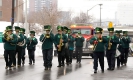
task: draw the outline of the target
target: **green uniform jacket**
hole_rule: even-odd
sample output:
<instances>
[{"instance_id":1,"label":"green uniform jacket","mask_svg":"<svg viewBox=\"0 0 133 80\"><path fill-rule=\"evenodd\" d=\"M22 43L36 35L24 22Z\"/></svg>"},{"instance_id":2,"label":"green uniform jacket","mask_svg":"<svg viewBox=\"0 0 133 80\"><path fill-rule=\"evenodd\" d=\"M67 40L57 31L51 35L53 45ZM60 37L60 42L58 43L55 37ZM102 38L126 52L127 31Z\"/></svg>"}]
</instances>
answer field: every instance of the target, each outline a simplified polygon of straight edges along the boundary
<instances>
[{"instance_id":1,"label":"green uniform jacket","mask_svg":"<svg viewBox=\"0 0 133 80\"><path fill-rule=\"evenodd\" d=\"M120 37L119 39L118 50L121 52L124 47L124 43Z\"/></svg>"},{"instance_id":2,"label":"green uniform jacket","mask_svg":"<svg viewBox=\"0 0 133 80\"><path fill-rule=\"evenodd\" d=\"M83 47L84 37L80 37L82 38L75 38L75 43L76 41L75 46L78 47Z\"/></svg>"},{"instance_id":3,"label":"green uniform jacket","mask_svg":"<svg viewBox=\"0 0 133 80\"><path fill-rule=\"evenodd\" d=\"M75 39L71 34L70 36L69 34L68 39L70 39L70 41L68 41L68 44L69 50L73 50L74 48L74 43Z\"/></svg>"},{"instance_id":4,"label":"green uniform jacket","mask_svg":"<svg viewBox=\"0 0 133 80\"><path fill-rule=\"evenodd\" d=\"M110 41L112 43L110 51L111 50L116 50L117 46L118 43L119 45L119 38L114 35L114 37L113 35ZM108 42L106 44L106 50L108 50L109 42L110 36L108 36L106 37Z\"/></svg>"},{"instance_id":5,"label":"green uniform jacket","mask_svg":"<svg viewBox=\"0 0 133 80\"><path fill-rule=\"evenodd\" d=\"M56 34L54 38L54 43L57 48L57 44L58 46L60 42L60 40L61 35L60 34ZM67 44L67 36L64 34L62 34L62 37L64 45L63 45L64 47L66 42Z\"/></svg>"},{"instance_id":6,"label":"green uniform jacket","mask_svg":"<svg viewBox=\"0 0 133 80\"><path fill-rule=\"evenodd\" d=\"M130 37L126 37L125 39L123 36L122 40L124 44L123 48L129 48L129 47L130 41L131 43Z\"/></svg>"},{"instance_id":7,"label":"green uniform jacket","mask_svg":"<svg viewBox=\"0 0 133 80\"><path fill-rule=\"evenodd\" d=\"M23 35L20 33L19 34L20 38L17 37L17 44L20 42L22 42L24 39ZM23 46L19 46L17 45L17 47L21 47ZM17 36L17 35L16 34L16 36Z\"/></svg>"},{"instance_id":8,"label":"green uniform jacket","mask_svg":"<svg viewBox=\"0 0 133 80\"><path fill-rule=\"evenodd\" d=\"M30 38L27 38L27 49L30 50L28 49L36 50L36 46L38 43L37 39L34 37L30 43Z\"/></svg>"},{"instance_id":9,"label":"green uniform jacket","mask_svg":"<svg viewBox=\"0 0 133 80\"><path fill-rule=\"evenodd\" d=\"M21 47L24 49L26 48L27 38L25 35L23 35L25 42L24 46Z\"/></svg>"},{"instance_id":10,"label":"green uniform jacket","mask_svg":"<svg viewBox=\"0 0 133 80\"><path fill-rule=\"evenodd\" d=\"M41 35L39 40L42 42L43 42L42 45L42 50L46 49L50 49L53 48L54 38L54 34L52 33L50 33L50 38L46 38L44 34ZM44 42L44 40L45 40L45 41Z\"/></svg>"},{"instance_id":11,"label":"green uniform jacket","mask_svg":"<svg viewBox=\"0 0 133 80\"><path fill-rule=\"evenodd\" d=\"M4 43L4 49L7 50L16 50L17 37L15 34L11 34L13 38L14 39L10 41L6 41L3 35L2 40Z\"/></svg>"},{"instance_id":12,"label":"green uniform jacket","mask_svg":"<svg viewBox=\"0 0 133 80\"><path fill-rule=\"evenodd\" d=\"M99 40L95 37L94 37L90 39L90 44L91 44L95 46L94 52L104 52L105 48L105 44L107 43L107 38L106 37L102 37L102 41L100 43ZM94 44L94 40L95 42L97 39L98 43L99 44L95 45Z\"/></svg>"}]
</instances>

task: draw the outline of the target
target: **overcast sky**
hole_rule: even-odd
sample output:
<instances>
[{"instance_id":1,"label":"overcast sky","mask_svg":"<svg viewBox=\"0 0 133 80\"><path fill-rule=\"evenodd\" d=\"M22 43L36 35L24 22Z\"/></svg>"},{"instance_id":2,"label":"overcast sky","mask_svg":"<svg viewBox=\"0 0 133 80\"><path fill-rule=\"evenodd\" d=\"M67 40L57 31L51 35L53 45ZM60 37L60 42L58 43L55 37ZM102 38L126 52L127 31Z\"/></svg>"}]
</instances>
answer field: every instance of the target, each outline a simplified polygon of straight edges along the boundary
<instances>
[{"instance_id":1,"label":"overcast sky","mask_svg":"<svg viewBox=\"0 0 133 80\"><path fill-rule=\"evenodd\" d=\"M92 9L88 12L88 15L92 15L96 18L99 19L100 15L100 9L99 5L96 4L103 4L102 7L102 19L110 18L111 19L115 19L115 13L117 10L117 5L121 3L126 3L124 2L128 3L133 2L133 0L58 0L58 5L59 9L66 11L68 10L72 10L74 12L72 13L77 13L81 11L86 12L87 14L87 10L88 10L94 6L97 5L97 6Z\"/></svg>"}]
</instances>

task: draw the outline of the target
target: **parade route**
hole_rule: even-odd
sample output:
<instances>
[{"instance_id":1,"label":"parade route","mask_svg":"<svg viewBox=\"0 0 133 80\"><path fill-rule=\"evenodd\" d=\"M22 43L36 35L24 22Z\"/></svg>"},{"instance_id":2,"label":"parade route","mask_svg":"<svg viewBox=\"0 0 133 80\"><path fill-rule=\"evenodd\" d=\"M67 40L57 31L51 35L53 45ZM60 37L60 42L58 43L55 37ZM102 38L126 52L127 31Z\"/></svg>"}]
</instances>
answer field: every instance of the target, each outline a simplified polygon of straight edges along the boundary
<instances>
[{"instance_id":1,"label":"parade route","mask_svg":"<svg viewBox=\"0 0 133 80\"><path fill-rule=\"evenodd\" d=\"M75 59L73 59L73 63L71 65L59 68L57 66L57 59L55 56L53 59L53 66L51 70L52 71L46 71L44 70L42 57L36 57L36 61L35 65L29 65L28 62L28 58L26 58L26 62L25 66L11 70L7 70L3 68L5 68L5 64L4 59L1 58L0 61L1 66L0 67L1 71L0 72L0 79L3 80L133 80L133 62L132 64L133 58L131 57L129 57L129 62L128 60L127 66L124 66L118 69L117 68L113 71L107 71L107 66L106 57L105 60L105 72L103 73L102 74L99 67L98 69L98 73L96 74L93 73L93 59L82 59L82 63L81 64L77 64Z\"/></svg>"}]
</instances>

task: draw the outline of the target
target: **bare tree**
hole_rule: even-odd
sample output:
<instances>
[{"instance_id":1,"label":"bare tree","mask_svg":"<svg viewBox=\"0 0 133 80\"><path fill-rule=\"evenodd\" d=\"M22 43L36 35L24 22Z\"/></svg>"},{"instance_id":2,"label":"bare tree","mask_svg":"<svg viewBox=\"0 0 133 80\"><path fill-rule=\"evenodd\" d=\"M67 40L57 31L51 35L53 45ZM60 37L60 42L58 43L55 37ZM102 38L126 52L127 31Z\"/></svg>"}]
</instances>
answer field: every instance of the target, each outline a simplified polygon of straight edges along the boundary
<instances>
[{"instance_id":1,"label":"bare tree","mask_svg":"<svg viewBox=\"0 0 133 80\"><path fill-rule=\"evenodd\" d=\"M70 11L60 11L61 13L61 18L58 20L60 24L65 26L69 27L73 24L72 19L72 12L73 14L72 10L68 10Z\"/></svg>"},{"instance_id":2,"label":"bare tree","mask_svg":"<svg viewBox=\"0 0 133 80\"><path fill-rule=\"evenodd\" d=\"M74 23L91 23L93 19L93 17L89 15L88 15L85 13L84 12L80 12L79 16L74 17L73 19Z\"/></svg>"}]
</instances>

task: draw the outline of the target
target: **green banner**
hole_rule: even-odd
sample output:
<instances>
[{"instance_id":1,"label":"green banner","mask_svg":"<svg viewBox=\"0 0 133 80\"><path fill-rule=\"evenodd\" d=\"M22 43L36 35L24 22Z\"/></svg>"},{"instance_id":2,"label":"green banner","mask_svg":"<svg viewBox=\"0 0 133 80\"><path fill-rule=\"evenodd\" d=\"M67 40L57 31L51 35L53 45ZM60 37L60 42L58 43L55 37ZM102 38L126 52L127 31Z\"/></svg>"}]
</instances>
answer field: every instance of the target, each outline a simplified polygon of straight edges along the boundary
<instances>
[{"instance_id":1,"label":"green banner","mask_svg":"<svg viewBox=\"0 0 133 80\"><path fill-rule=\"evenodd\" d=\"M0 43L4 43L2 41L3 32L0 32Z\"/></svg>"}]
</instances>

